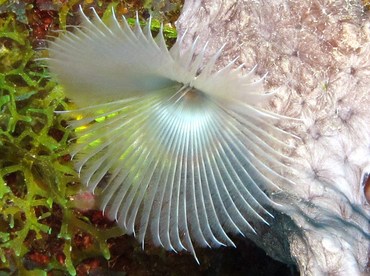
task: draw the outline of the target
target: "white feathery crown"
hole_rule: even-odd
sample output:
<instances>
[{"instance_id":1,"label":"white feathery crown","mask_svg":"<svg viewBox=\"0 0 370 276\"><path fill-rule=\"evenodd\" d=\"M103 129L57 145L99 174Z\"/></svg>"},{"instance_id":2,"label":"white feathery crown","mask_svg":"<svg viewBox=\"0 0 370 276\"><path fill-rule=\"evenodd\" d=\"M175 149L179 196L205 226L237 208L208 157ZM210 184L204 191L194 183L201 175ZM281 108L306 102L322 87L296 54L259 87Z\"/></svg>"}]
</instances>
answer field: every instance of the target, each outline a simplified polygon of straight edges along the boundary
<instances>
[{"instance_id":1,"label":"white feathery crown","mask_svg":"<svg viewBox=\"0 0 370 276\"><path fill-rule=\"evenodd\" d=\"M215 65L222 49L207 61L204 57L206 45L199 54L195 55L197 40L187 49L182 49L182 37L168 51L162 29L154 39L150 29L151 21L142 29L138 17L132 29L124 17L119 21L113 13L108 23L104 23L95 12L94 18L90 20L81 9L82 26L75 28L74 32L66 32L50 43L48 66L65 90L66 95L78 105L79 109L66 112L68 116L76 118L69 123L76 131L77 141L72 146L71 152L82 181L90 190L99 196L101 209L128 233L133 233L143 244L146 238L170 250L179 251L185 249L195 255L193 243L203 246L216 247L222 245L234 245L227 233L256 233L254 225L258 223L268 224L273 217L268 210L274 204L269 195L280 191L279 182L290 182L283 172L289 170L289 159L284 153L290 147L283 142L289 134L276 126L277 121L285 118L257 107L272 95L262 92L262 79L257 79L253 71L243 75L243 66L236 67L236 59L217 71Z\"/></svg>"}]
</instances>

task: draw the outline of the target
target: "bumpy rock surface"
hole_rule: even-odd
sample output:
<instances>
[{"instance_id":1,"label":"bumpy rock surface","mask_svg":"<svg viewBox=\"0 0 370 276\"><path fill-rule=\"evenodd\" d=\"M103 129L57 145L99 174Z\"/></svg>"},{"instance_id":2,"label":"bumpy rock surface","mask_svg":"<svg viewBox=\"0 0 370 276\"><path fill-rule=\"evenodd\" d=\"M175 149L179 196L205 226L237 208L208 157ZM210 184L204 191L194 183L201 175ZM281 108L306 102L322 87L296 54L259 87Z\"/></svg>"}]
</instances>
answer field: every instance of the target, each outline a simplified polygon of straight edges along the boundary
<instances>
[{"instance_id":1,"label":"bumpy rock surface","mask_svg":"<svg viewBox=\"0 0 370 276\"><path fill-rule=\"evenodd\" d=\"M180 34L187 30L184 40L190 44L199 36L198 51L208 41L208 54L212 55L226 42L219 66L225 65L237 56L239 64L245 63L246 72L257 64L257 74L261 76L268 73L265 83L265 91L277 91L269 107L274 112L302 120L281 122L281 127L300 138L289 141L296 147L289 154L292 161L289 165L296 171L288 176L297 184L279 183L283 191L272 195L273 199L282 206L275 210L275 223L269 228L259 229L259 235L251 238L270 255L285 262L295 262L303 275L319 275L330 273L337 275L359 275L368 273L370 199L365 197L367 175L370 171L370 117L368 113L370 102L370 13L365 11L360 1L331 0L285 1L187 0L178 23Z\"/></svg>"}]
</instances>

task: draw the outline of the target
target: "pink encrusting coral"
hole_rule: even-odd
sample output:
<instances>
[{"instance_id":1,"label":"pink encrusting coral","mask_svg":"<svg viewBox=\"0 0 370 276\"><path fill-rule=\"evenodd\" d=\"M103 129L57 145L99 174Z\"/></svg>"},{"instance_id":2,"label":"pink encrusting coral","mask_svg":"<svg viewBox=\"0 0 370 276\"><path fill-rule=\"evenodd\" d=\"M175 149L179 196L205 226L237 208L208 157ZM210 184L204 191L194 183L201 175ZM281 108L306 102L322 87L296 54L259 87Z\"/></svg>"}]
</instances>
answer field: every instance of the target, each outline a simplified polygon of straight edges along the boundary
<instances>
[{"instance_id":1,"label":"pink encrusting coral","mask_svg":"<svg viewBox=\"0 0 370 276\"><path fill-rule=\"evenodd\" d=\"M370 103L370 27L369 12L364 11L361 1L333 1L329 0L291 1L189 1L185 2L183 12L178 23L179 30L187 30L185 41L191 41L198 36L204 41L208 41L209 49L216 49L227 42L219 66L223 66L230 57L240 56L238 62L244 62L249 69L258 63L257 74L262 75L268 72L264 89L276 92L276 96L270 103L270 109L274 112L303 120L303 125L282 120L278 126L302 138L291 142L296 144L295 150L288 152L298 173L293 178L296 185L281 185L284 192L273 194L272 199L282 205L277 210L289 216L277 217L268 234L259 235L254 240L271 255L278 259L297 263L302 274L307 275L333 274L338 275L356 275L368 273L369 247L369 203L364 190L370 167L370 116L368 110ZM276 237L284 238L289 246L277 246Z\"/></svg>"}]
</instances>

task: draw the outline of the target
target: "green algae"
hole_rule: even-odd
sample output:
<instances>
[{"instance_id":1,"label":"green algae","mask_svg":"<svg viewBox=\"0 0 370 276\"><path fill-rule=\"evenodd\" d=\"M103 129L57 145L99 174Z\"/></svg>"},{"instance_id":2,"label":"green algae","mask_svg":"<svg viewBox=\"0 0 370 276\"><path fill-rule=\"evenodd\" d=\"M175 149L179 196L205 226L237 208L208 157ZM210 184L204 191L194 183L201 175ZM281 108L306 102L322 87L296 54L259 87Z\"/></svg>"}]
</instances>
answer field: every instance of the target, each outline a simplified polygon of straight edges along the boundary
<instances>
[{"instance_id":1,"label":"green algae","mask_svg":"<svg viewBox=\"0 0 370 276\"><path fill-rule=\"evenodd\" d=\"M78 176L73 169L68 157L68 141L72 135L61 118L55 115L55 111L69 109L60 85L49 80L47 71L42 67L40 62L33 61L43 52L35 52L31 46L29 30L26 26L18 22L13 14L10 13L0 18L0 134L0 271L22 275L31 272L58 270L72 275L76 274L76 265L85 258L102 255L109 260L110 255L106 239L122 233L116 228L102 230L97 228L80 212L76 211L70 199L79 192ZM80 232L89 233L94 239L93 250L80 251L74 248L73 237ZM47 241L61 244L57 247L48 247ZM41 258L34 258L36 251ZM36 245L42 245L39 249Z\"/></svg>"}]
</instances>

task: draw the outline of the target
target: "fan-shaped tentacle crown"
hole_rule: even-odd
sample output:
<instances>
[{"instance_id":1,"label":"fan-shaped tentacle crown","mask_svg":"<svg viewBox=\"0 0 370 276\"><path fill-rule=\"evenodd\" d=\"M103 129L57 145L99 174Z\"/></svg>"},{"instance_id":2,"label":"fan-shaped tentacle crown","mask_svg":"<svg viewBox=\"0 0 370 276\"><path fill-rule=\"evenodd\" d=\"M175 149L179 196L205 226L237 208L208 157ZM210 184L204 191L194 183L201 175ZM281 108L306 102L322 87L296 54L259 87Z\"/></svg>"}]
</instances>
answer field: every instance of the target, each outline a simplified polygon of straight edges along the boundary
<instances>
[{"instance_id":1,"label":"fan-shaped tentacle crown","mask_svg":"<svg viewBox=\"0 0 370 276\"><path fill-rule=\"evenodd\" d=\"M281 151L288 146L282 141L286 133L274 125L280 116L257 108L256 104L268 98L269 94L263 93L261 80L257 80L253 72L243 75L241 66L236 68L235 61L216 71L215 66L222 49L206 62L204 58L206 47L195 56L197 39L189 49L182 49L182 38L178 39L172 48L168 51L162 31L153 39L149 23L142 29L138 20L132 29L123 16L121 23L113 14L108 23L104 23L97 15L91 20L81 11L83 23L72 32L66 32L50 43L48 65L50 69L64 87L66 94L81 108L67 113L76 119L69 124L76 129L77 141L71 148L82 180L90 190L99 194L103 210L129 233L134 233L143 242L150 232L155 243L176 251L186 249L194 254L193 241L203 246L234 245L226 232L243 233L250 231L255 232L253 224L260 222L267 223L272 216L265 208L274 204L269 197L270 193L279 191L278 181L289 181L282 174L287 158Z\"/></svg>"}]
</instances>

